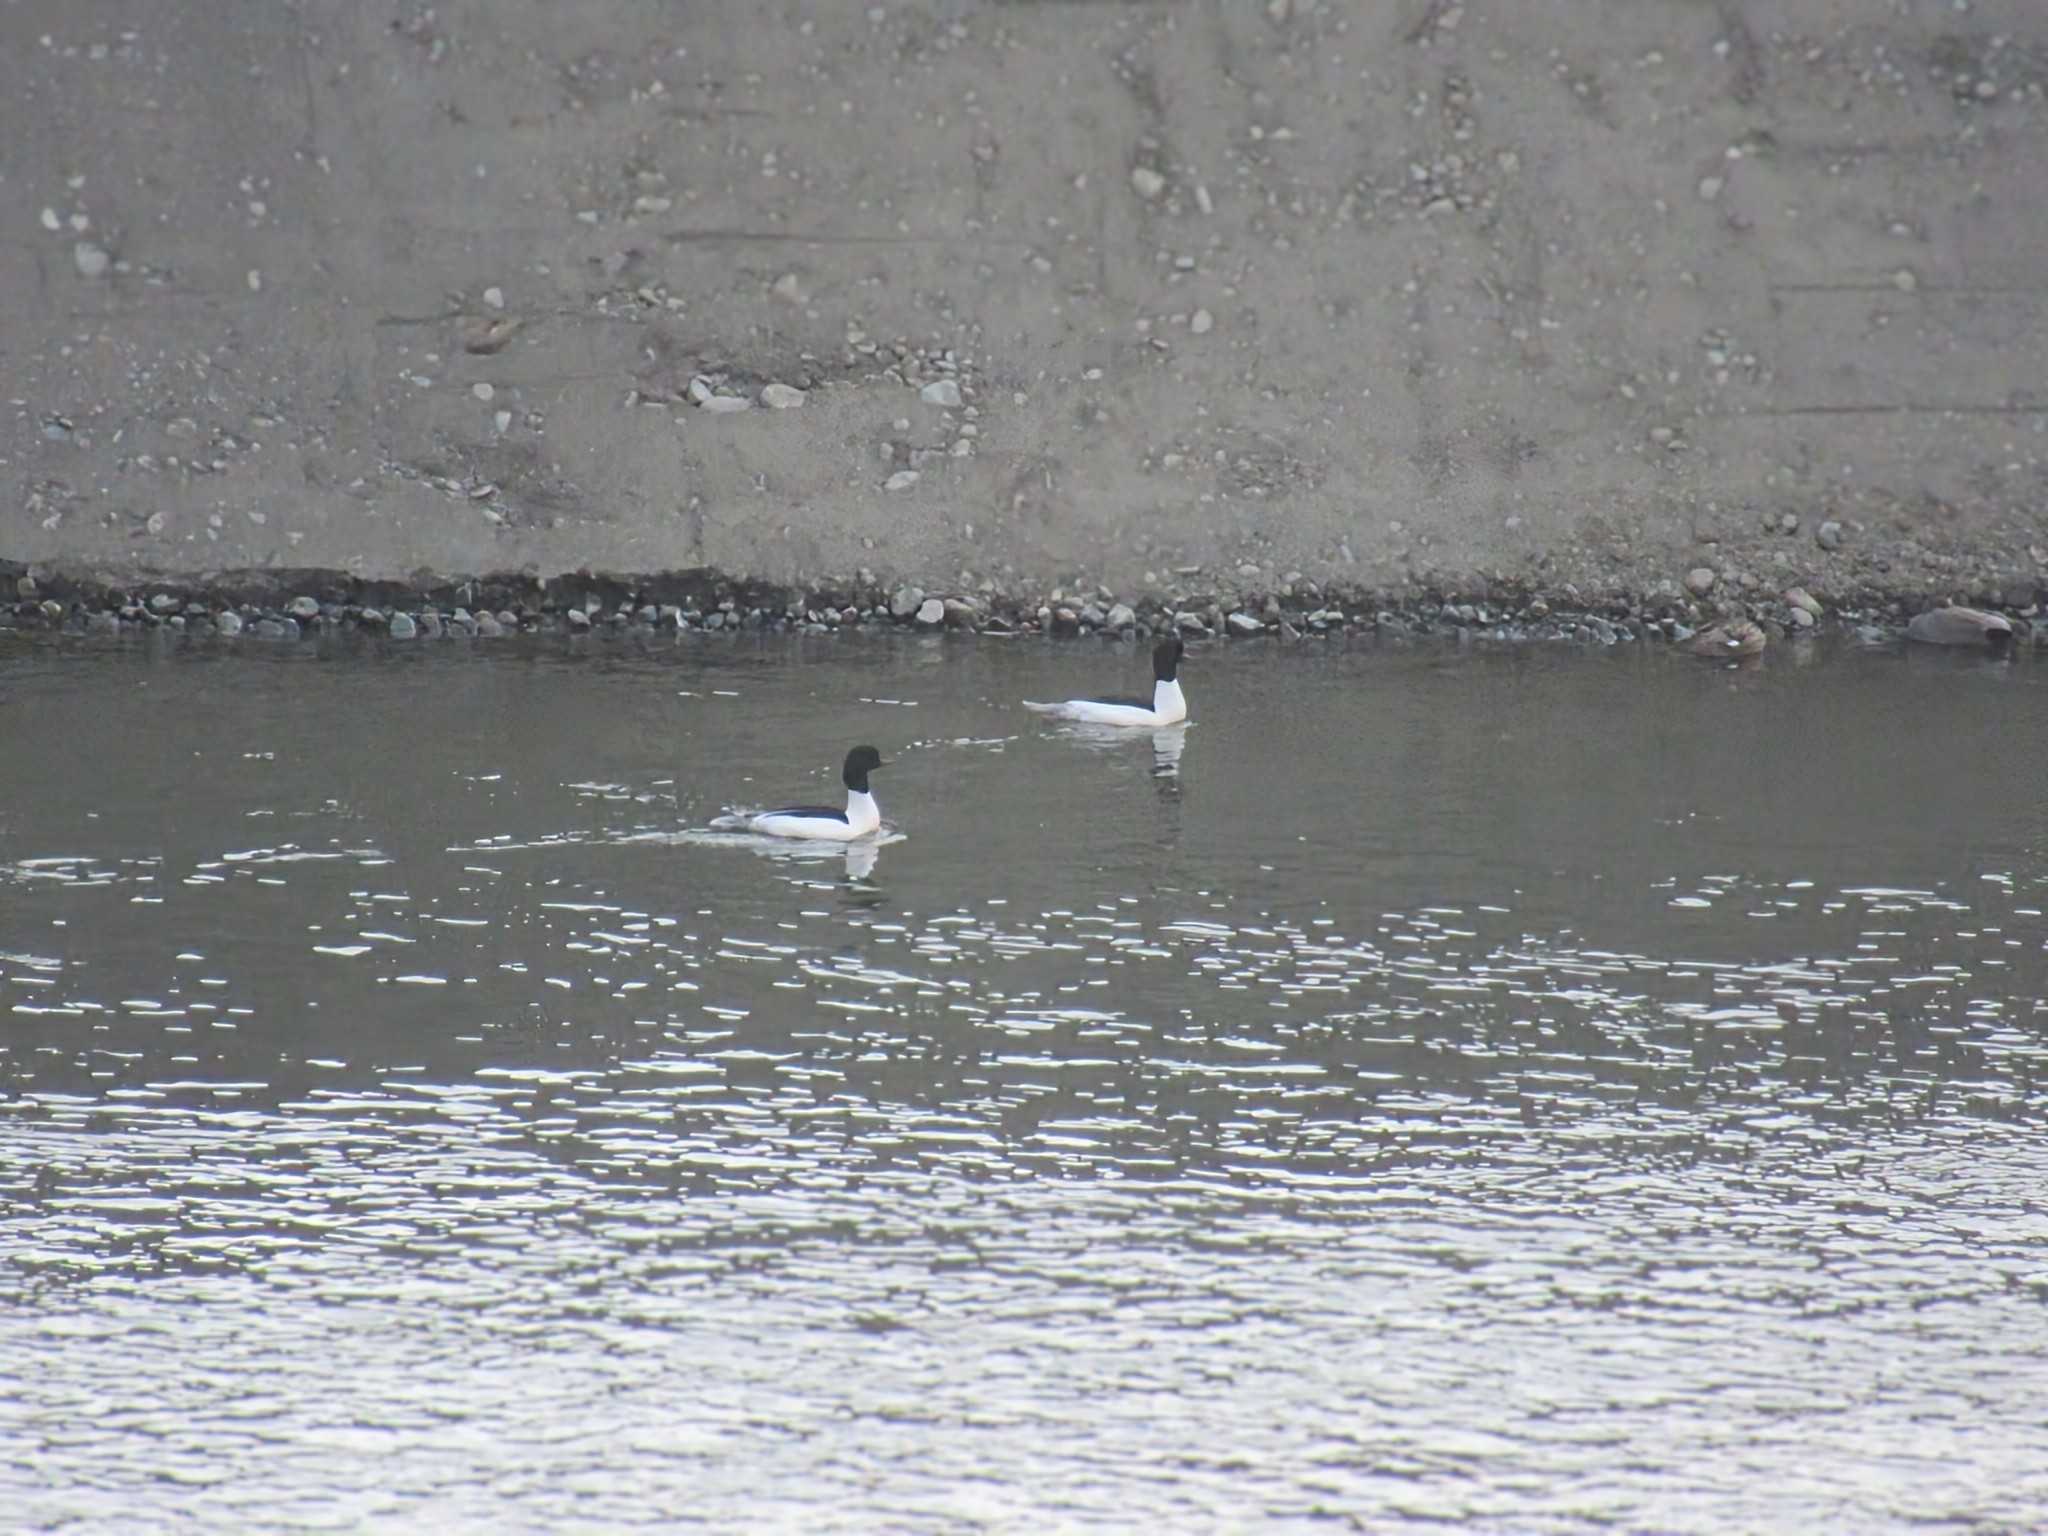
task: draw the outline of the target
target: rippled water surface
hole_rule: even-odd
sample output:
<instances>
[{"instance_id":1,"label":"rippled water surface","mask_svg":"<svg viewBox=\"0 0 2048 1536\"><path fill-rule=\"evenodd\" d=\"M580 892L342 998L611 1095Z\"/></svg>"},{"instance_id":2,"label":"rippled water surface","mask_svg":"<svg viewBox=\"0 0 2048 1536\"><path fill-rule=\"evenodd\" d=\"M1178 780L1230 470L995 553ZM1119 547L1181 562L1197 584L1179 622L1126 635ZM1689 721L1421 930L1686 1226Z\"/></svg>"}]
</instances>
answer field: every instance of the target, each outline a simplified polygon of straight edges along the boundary
<instances>
[{"instance_id":1,"label":"rippled water surface","mask_svg":"<svg viewBox=\"0 0 2048 1536\"><path fill-rule=\"evenodd\" d=\"M730 1528L871 1531L1308 1528L1491 1531L2040 1530L2048 1518L2048 667L1878 652L1731 672L1660 654L1194 651L1185 672L1195 725L1157 738L1063 735L1015 701L1143 683L1142 657L1095 644L681 640L671 647L125 652L0 640L0 1502L12 1523L69 1530ZM797 860L696 830L729 804L835 797L838 757L867 740L892 760L874 784L896 841Z\"/></svg>"}]
</instances>

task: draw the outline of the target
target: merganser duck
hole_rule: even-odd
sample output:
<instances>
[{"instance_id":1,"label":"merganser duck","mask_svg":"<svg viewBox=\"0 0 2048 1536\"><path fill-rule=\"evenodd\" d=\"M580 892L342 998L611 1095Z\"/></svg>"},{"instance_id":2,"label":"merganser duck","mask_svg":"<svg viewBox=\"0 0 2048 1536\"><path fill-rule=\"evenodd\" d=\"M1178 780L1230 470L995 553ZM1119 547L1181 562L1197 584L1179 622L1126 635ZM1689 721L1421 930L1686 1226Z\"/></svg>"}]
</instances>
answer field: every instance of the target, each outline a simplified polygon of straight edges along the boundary
<instances>
[{"instance_id":1,"label":"merganser duck","mask_svg":"<svg viewBox=\"0 0 2048 1536\"><path fill-rule=\"evenodd\" d=\"M1176 677L1177 668L1186 648L1178 634L1159 641L1152 654L1155 682L1151 702L1135 697L1073 699L1057 703L1024 702L1026 708L1064 720L1091 724L1153 728L1175 724L1187 718L1187 705Z\"/></svg>"},{"instance_id":2,"label":"merganser duck","mask_svg":"<svg viewBox=\"0 0 2048 1536\"><path fill-rule=\"evenodd\" d=\"M877 748L860 744L847 753L841 775L848 793L845 811L822 806L793 806L753 813L744 818L743 825L752 832L779 837L846 842L872 834L881 826L878 806L869 789L869 774L884 765Z\"/></svg>"}]
</instances>

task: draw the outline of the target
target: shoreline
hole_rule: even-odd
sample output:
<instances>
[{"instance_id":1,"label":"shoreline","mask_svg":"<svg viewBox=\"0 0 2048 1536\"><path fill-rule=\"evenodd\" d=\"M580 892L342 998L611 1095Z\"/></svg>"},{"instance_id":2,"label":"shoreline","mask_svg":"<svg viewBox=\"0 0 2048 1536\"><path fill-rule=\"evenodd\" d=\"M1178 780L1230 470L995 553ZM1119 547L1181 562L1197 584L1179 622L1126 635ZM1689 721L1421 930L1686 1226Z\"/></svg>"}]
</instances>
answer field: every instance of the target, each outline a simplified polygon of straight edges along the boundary
<instances>
[{"instance_id":1,"label":"shoreline","mask_svg":"<svg viewBox=\"0 0 2048 1536\"><path fill-rule=\"evenodd\" d=\"M2012 651L2048 643L2048 594L1970 593L1856 587L1717 594L1718 580L1704 567L1681 583L1585 585L1422 575L1393 587L1326 583L1295 575L1271 586L1188 573L1175 583L1136 593L1012 583L963 590L882 584L865 572L848 581L795 587L698 570L629 574L584 571L553 577L507 573L458 579L421 573L409 582L368 580L324 570L229 570L201 576L134 580L0 562L0 630L112 635L155 631L288 642L323 633L379 634L397 640L556 634L896 631L1118 638L1166 633L1241 641L1398 636L1608 645L1641 641L1682 646L1718 626L1754 625L1769 645L1834 631L1870 641L1901 637L1915 615L1953 605L2001 615L2013 625Z\"/></svg>"}]
</instances>

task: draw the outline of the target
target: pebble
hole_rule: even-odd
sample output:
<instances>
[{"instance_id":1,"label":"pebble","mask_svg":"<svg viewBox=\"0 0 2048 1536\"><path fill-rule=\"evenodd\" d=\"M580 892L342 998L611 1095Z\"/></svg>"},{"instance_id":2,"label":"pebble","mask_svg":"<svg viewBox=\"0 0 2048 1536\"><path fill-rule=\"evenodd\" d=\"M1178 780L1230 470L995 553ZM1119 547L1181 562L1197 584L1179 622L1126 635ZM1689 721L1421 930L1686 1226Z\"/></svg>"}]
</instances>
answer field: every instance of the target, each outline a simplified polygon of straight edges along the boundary
<instances>
[{"instance_id":1,"label":"pebble","mask_svg":"<svg viewBox=\"0 0 2048 1536\"><path fill-rule=\"evenodd\" d=\"M943 602L942 609L945 622L954 627L972 628L979 617L978 611L973 604L962 599L948 597Z\"/></svg>"},{"instance_id":2,"label":"pebble","mask_svg":"<svg viewBox=\"0 0 2048 1536\"><path fill-rule=\"evenodd\" d=\"M293 618L302 621L310 620L318 617L320 613L320 605L314 597L304 595L293 598L286 610Z\"/></svg>"},{"instance_id":3,"label":"pebble","mask_svg":"<svg viewBox=\"0 0 2048 1536\"><path fill-rule=\"evenodd\" d=\"M928 598L922 603L917 611L916 620L919 625L925 627L935 627L943 623L946 612L945 605L939 598Z\"/></svg>"},{"instance_id":4,"label":"pebble","mask_svg":"<svg viewBox=\"0 0 2048 1536\"><path fill-rule=\"evenodd\" d=\"M505 296L501 288L494 285L484 289L482 296L485 305L494 310L504 310L506 303Z\"/></svg>"},{"instance_id":5,"label":"pebble","mask_svg":"<svg viewBox=\"0 0 2048 1536\"><path fill-rule=\"evenodd\" d=\"M897 471L889 476L884 484L884 489L891 492L906 490L916 485L921 477L919 471L906 469Z\"/></svg>"},{"instance_id":6,"label":"pebble","mask_svg":"<svg viewBox=\"0 0 2048 1536\"><path fill-rule=\"evenodd\" d=\"M1207 308L1200 308L1195 311L1190 320L1190 329L1194 335L1207 335L1213 328L1215 322L1212 314Z\"/></svg>"},{"instance_id":7,"label":"pebble","mask_svg":"<svg viewBox=\"0 0 2048 1536\"><path fill-rule=\"evenodd\" d=\"M74 263L80 275L89 279L101 277L107 272L111 263L109 255L103 248L90 241L79 241L74 244L73 251Z\"/></svg>"},{"instance_id":8,"label":"pebble","mask_svg":"<svg viewBox=\"0 0 2048 1536\"><path fill-rule=\"evenodd\" d=\"M1696 567L1689 571L1685 578L1686 588L1697 596L1704 596L1711 592L1717 581L1716 573L1707 567Z\"/></svg>"},{"instance_id":9,"label":"pebble","mask_svg":"<svg viewBox=\"0 0 2048 1536\"><path fill-rule=\"evenodd\" d=\"M475 616L475 633L481 638L495 638L504 634L504 628L493 614L486 612Z\"/></svg>"},{"instance_id":10,"label":"pebble","mask_svg":"<svg viewBox=\"0 0 2048 1536\"><path fill-rule=\"evenodd\" d=\"M1795 606L1790 609L1790 619L1794 627L1803 630L1813 628L1817 622L1815 615L1807 609Z\"/></svg>"},{"instance_id":11,"label":"pebble","mask_svg":"<svg viewBox=\"0 0 2048 1536\"><path fill-rule=\"evenodd\" d=\"M1246 638L1264 633L1265 625L1261 620L1242 610L1232 611L1226 621L1228 632L1235 637Z\"/></svg>"},{"instance_id":12,"label":"pebble","mask_svg":"<svg viewBox=\"0 0 2048 1536\"><path fill-rule=\"evenodd\" d=\"M801 407L805 403L806 395L803 390L780 382L771 382L762 388L759 399L763 405L777 410Z\"/></svg>"},{"instance_id":13,"label":"pebble","mask_svg":"<svg viewBox=\"0 0 2048 1536\"><path fill-rule=\"evenodd\" d=\"M509 431L512 424L512 413L508 410L500 409L494 413L493 419L495 428L501 435Z\"/></svg>"},{"instance_id":14,"label":"pebble","mask_svg":"<svg viewBox=\"0 0 2048 1536\"><path fill-rule=\"evenodd\" d=\"M1785 601L1795 613L1803 612L1811 619L1816 620L1824 614L1823 606L1803 588L1794 587L1786 591L1783 595Z\"/></svg>"},{"instance_id":15,"label":"pebble","mask_svg":"<svg viewBox=\"0 0 2048 1536\"><path fill-rule=\"evenodd\" d=\"M149 606L153 612L160 614L169 613L180 606L180 599L169 593L158 593L149 598Z\"/></svg>"},{"instance_id":16,"label":"pebble","mask_svg":"<svg viewBox=\"0 0 2048 1536\"><path fill-rule=\"evenodd\" d=\"M1840 547L1843 536L1842 526L1839 521L1831 519L1821 523L1817 529L1815 536L1817 544L1825 551L1834 551Z\"/></svg>"},{"instance_id":17,"label":"pebble","mask_svg":"<svg viewBox=\"0 0 2048 1536\"><path fill-rule=\"evenodd\" d=\"M418 631L414 621L408 614L396 613L391 616L388 627L390 637L394 639L413 639Z\"/></svg>"},{"instance_id":18,"label":"pebble","mask_svg":"<svg viewBox=\"0 0 2048 1536\"><path fill-rule=\"evenodd\" d=\"M1127 604L1118 602L1109 609L1104 620L1105 627L1118 632L1135 626L1137 619L1135 611Z\"/></svg>"},{"instance_id":19,"label":"pebble","mask_svg":"<svg viewBox=\"0 0 2048 1536\"><path fill-rule=\"evenodd\" d=\"M950 378L942 378L926 384L920 389L920 399L927 404L948 409L959 408L963 402L958 382Z\"/></svg>"},{"instance_id":20,"label":"pebble","mask_svg":"<svg viewBox=\"0 0 2048 1536\"><path fill-rule=\"evenodd\" d=\"M1166 184L1165 179L1159 172L1147 166L1140 165L1133 168L1130 174L1131 184L1139 197L1147 202L1155 200L1164 192Z\"/></svg>"},{"instance_id":21,"label":"pebble","mask_svg":"<svg viewBox=\"0 0 2048 1536\"><path fill-rule=\"evenodd\" d=\"M417 621L418 632L423 638L439 638L443 632L443 626L439 615L430 609L420 615Z\"/></svg>"},{"instance_id":22,"label":"pebble","mask_svg":"<svg viewBox=\"0 0 2048 1536\"><path fill-rule=\"evenodd\" d=\"M889 609L892 616L900 620L909 618L916 613L925 600L925 593L913 584L897 588L889 600Z\"/></svg>"}]
</instances>

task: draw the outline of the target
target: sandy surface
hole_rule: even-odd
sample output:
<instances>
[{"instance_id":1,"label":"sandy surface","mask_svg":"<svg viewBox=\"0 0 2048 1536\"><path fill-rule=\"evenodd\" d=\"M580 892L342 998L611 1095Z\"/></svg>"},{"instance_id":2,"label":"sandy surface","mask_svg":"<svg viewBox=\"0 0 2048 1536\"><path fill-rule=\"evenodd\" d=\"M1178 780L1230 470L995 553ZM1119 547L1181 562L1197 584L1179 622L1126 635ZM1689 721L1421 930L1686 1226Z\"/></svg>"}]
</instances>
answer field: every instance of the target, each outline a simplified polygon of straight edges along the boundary
<instances>
[{"instance_id":1,"label":"sandy surface","mask_svg":"<svg viewBox=\"0 0 2048 1536\"><path fill-rule=\"evenodd\" d=\"M1396 587L1425 573L1654 589L1707 568L1720 595L1866 584L2026 604L2048 571L2048 9L2033 0L1298 0L780 5L529 0L173 6L147 0L0 0L0 350L9 408L0 422L0 558L56 569L195 574L245 567L329 568L363 574L711 570L775 581L912 578L934 588L1101 580L1130 596L1205 574ZM692 403L696 378L749 409ZM768 384L804 391L800 406L761 405Z\"/></svg>"}]
</instances>

